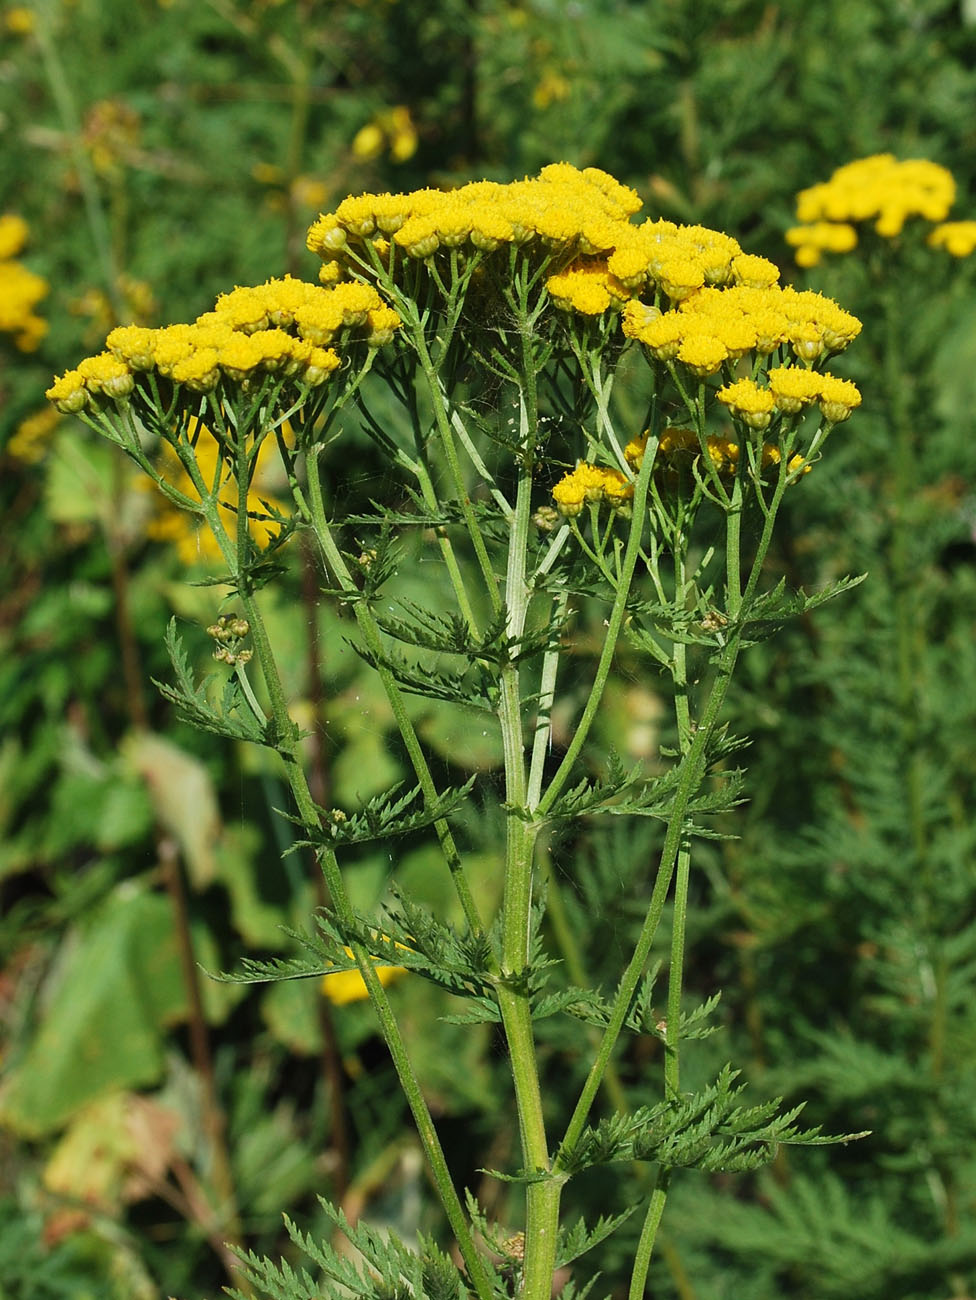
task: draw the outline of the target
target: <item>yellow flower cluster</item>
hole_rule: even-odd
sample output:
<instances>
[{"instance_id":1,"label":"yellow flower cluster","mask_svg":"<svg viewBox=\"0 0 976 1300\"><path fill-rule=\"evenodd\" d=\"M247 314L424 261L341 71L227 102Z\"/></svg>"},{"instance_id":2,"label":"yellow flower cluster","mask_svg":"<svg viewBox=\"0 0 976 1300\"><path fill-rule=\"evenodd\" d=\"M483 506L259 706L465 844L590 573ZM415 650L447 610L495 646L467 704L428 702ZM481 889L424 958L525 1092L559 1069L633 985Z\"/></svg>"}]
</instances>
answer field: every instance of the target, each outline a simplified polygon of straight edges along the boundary
<instances>
[{"instance_id":1,"label":"yellow flower cluster","mask_svg":"<svg viewBox=\"0 0 976 1300\"><path fill-rule=\"evenodd\" d=\"M44 458L54 432L60 422L60 414L50 406L46 406L22 419L6 445L6 451L16 460L26 465L37 464Z\"/></svg>"},{"instance_id":2,"label":"yellow flower cluster","mask_svg":"<svg viewBox=\"0 0 976 1300\"><path fill-rule=\"evenodd\" d=\"M724 363L734 361L749 352L767 355L787 346L796 358L809 366L828 354L842 350L860 333L861 323L831 300L813 292L777 286L762 288L734 285L722 289L706 287L664 314L634 299L623 310L622 328L625 335L642 343L656 360L680 362L701 378L717 372Z\"/></svg>"},{"instance_id":3,"label":"yellow flower cluster","mask_svg":"<svg viewBox=\"0 0 976 1300\"><path fill-rule=\"evenodd\" d=\"M837 169L828 181L800 191L797 197L797 217L800 224L787 232L787 240L796 250L798 265L809 267L818 265L824 252L848 252L856 246L857 237L850 223L873 220L876 233L886 239L897 238L910 218L917 217L935 223L944 221L955 198L955 183L950 172L940 165L921 159L901 161L886 153L854 161Z\"/></svg>"},{"instance_id":4,"label":"yellow flower cluster","mask_svg":"<svg viewBox=\"0 0 976 1300\"><path fill-rule=\"evenodd\" d=\"M633 485L619 471L580 461L573 471L566 474L552 489L552 495L558 510L563 516L572 517L580 514L586 501L592 504L605 503L616 510L627 504L633 498Z\"/></svg>"},{"instance_id":5,"label":"yellow flower cluster","mask_svg":"<svg viewBox=\"0 0 976 1300\"><path fill-rule=\"evenodd\" d=\"M117 401L129 396L139 376L151 371L167 380L201 392L213 391L221 384L241 384L268 373L277 373L312 388L324 382L340 363L339 355L329 345L347 330L373 347L388 343L401 320L370 286L356 283L341 284L331 289L287 277L253 287L241 287L221 296L212 310L191 323L152 329L136 326L121 326L108 334L106 351L88 359L56 381L46 396L64 413L78 412L102 396Z\"/></svg>"},{"instance_id":6,"label":"yellow flower cluster","mask_svg":"<svg viewBox=\"0 0 976 1300\"><path fill-rule=\"evenodd\" d=\"M472 182L452 191L422 190L406 194L367 194L346 198L334 212L320 216L308 233L308 247L327 263L362 265L368 242L374 242L385 257L392 244L412 258L430 258L440 248L471 248L490 253L502 245L540 243L551 249L596 253L615 248L614 230L642 205L635 193L598 168L580 170L561 162L544 168L538 177L508 184L486 181Z\"/></svg>"},{"instance_id":7,"label":"yellow flower cluster","mask_svg":"<svg viewBox=\"0 0 976 1300\"><path fill-rule=\"evenodd\" d=\"M0 333L12 335L14 344L20 351L27 352L35 350L47 332L47 323L34 312L37 305L46 295L49 287L46 280L28 269L15 259L25 246L28 236L28 225L19 215L3 213L0 217Z\"/></svg>"},{"instance_id":8,"label":"yellow flower cluster","mask_svg":"<svg viewBox=\"0 0 976 1300\"><path fill-rule=\"evenodd\" d=\"M927 243L934 248L943 248L953 257L962 258L971 255L976 248L976 221L969 220L942 223L934 227L927 238Z\"/></svg>"},{"instance_id":9,"label":"yellow flower cluster","mask_svg":"<svg viewBox=\"0 0 976 1300\"><path fill-rule=\"evenodd\" d=\"M369 194L345 199L334 212L321 216L308 233L308 247L324 260L323 274L330 279L368 270L372 263L367 244L386 264L396 249L415 259L429 259L443 249L479 251L482 255L512 245L564 265L550 276L546 284L557 305L587 315L600 315L612 304L621 305L647 285L664 293L673 301L682 301L706 285L739 284L765 288L778 280L778 269L766 259L745 255L732 237L700 226L681 227L669 221L649 220L635 226L630 219L642 205L635 193L598 168L577 169L566 162L545 166L538 176L507 184L479 181L448 192L424 190L408 194Z\"/></svg>"},{"instance_id":10,"label":"yellow flower cluster","mask_svg":"<svg viewBox=\"0 0 976 1300\"><path fill-rule=\"evenodd\" d=\"M552 497L559 512L564 518L580 515L585 503L604 503L617 510L633 499L633 483L617 470L581 461L552 488ZM654 465L655 474L666 481L675 480L682 471L689 469L701 454L701 446L694 430L670 426L660 434ZM714 470L725 478L735 475L741 448L735 440L710 434L705 440L705 446ZM639 473L643 461L648 435L644 433L627 444L624 454L634 473ZM761 467L765 469L780 464L782 454L776 444L764 443L761 452ZM788 470L808 472L810 467L801 455L795 454L788 463ZM861 401L858 395L852 406ZM839 385L847 382L835 380Z\"/></svg>"},{"instance_id":11,"label":"yellow flower cluster","mask_svg":"<svg viewBox=\"0 0 976 1300\"><path fill-rule=\"evenodd\" d=\"M854 383L829 374L793 367L772 368L768 374L768 387L763 387L750 378L739 379L720 388L716 394L718 401L727 407L733 415L751 428L761 430L767 428L775 413L793 414L816 401L823 417L831 425L847 419L861 401L861 394Z\"/></svg>"}]
</instances>

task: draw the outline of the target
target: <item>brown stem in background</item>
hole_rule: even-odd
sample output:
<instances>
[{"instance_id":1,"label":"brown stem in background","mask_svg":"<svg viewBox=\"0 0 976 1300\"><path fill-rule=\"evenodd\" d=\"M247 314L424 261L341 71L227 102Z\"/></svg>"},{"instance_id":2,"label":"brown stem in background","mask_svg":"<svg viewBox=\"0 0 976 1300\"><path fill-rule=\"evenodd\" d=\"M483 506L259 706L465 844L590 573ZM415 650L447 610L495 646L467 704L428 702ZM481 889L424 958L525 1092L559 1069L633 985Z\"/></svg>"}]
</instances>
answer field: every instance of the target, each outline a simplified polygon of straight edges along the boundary
<instances>
[{"instance_id":1,"label":"brown stem in background","mask_svg":"<svg viewBox=\"0 0 976 1300\"><path fill-rule=\"evenodd\" d=\"M310 739L311 757L308 780L312 797L320 806L327 807L331 795L328 761L324 737L324 704L317 616L319 597L318 571L312 547L304 537L301 552L302 576L302 598L306 613L307 651L306 689L313 720ZM336 1202L342 1202L348 1189L350 1176L350 1155L341 1058L330 1004L324 996L318 1001L318 1019L323 1042L322 1069L330 1113L330 1139L335 1158L334 1184ZM317 907L328 908L331 902L324 877L313 855L312 871Z\"/></svg>"}]
</instances>

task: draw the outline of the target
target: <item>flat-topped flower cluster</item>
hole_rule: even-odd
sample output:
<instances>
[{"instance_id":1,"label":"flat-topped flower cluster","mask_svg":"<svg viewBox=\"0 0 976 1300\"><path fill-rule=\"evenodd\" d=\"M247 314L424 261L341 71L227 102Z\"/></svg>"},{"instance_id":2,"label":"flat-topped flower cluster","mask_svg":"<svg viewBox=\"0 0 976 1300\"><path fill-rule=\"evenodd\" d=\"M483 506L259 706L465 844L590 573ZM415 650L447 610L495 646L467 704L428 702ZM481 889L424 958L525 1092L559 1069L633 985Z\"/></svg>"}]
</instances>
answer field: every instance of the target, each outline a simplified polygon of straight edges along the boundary
<instances>
[{"instance_id":1,"label":"flat-topped flower cluster","mask_svg":"<svg viewBox=\"0 0 976 1300\"><path fill-rule=\"evenodd\" d=\"M931 161L920 159L900 161L887 152L854 161L837 169L827 181L806 188L797 194L797 225L786 232L786 240L795 250L796 264L807 268L820 264L824 253L847 253L857 248L859 236L856 223L872 222L875 233L888 241L900 236L910 218L934 223L926 242L957 257L967 257L976 247L976 221L945 221L957 195L955 181L949 170Z\"/></svg>"},{"instance_id":2,"label":"flat-topped flower cluster","mask_svg":"<svg viewBox=\"0 0 976 1300\"><path fill-rule=\"evenodd\" d=\"M545 167L537 177L511 183L473 182L450 192L423 190L407 194L369 194L345 199L333 213L322 215L309 231L308 246L324 260L322 276L329 283L348 275L402 274L402 258L425 261L444 249L457 257L483 255L514 248L552 268L545 284L555 304L592 316L606 311L612 303L621 304L645 288L663 292L671 301L680 301L707 285L740 284L766 288L778 279L778 269L765 259L745 254L733 237L701 226L681 226L662 220L631 221L642 205L635 193L598 168L578 169L564 162Z\"/></svg>"},{"instance_id":3,"label":"flat-topped flower cluster","mask_svg":"<svg viewBox=\"0 0 976 1300\"><path fill-rule=\"evenodd\" d=\"M677 308L663 313L635 299L623 308L622 327L624 334L642 343L657 361L677 361L701 377L716 373L728 362L734 362L751 353L767 356L785 349L794 364L811 366L830 354L844 350L860 331L860 321L817 293L776 286L762 288L734 285L723 289L705 288L681 301Z\"/></svg>"},{"instance_id":4,"label":"flat-topped flower cluster","mask_svg":"<svg viewBox=\"0 0 976 1300\"><path fill-rule=\"evenodd\" d=\"M85 360L56 381L46 396L65 413L77 413L105 398L118 401L130 396L137 383L145 384L150 376L204 393L274 374L309 388L321 385L340 364L340 354L330 345L339 340L364 342L371 347L388 342L401 321L372 286L351 282L327 288L287 277L253 287L241 287L219 297L214 309L191 322L154 329L135 326L120 326L107 335L106 350Z\"/></svg>"}]
</instances>

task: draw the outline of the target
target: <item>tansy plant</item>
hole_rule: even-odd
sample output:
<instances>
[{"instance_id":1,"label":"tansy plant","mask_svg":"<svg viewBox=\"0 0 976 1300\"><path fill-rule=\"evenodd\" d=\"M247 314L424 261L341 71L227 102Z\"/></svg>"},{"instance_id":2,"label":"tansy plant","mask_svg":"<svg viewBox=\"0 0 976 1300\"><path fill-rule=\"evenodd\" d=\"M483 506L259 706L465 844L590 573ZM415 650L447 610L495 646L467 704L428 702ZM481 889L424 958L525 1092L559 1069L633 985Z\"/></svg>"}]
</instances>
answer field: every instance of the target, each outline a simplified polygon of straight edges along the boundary
<instances>
[{"instance_id":1,"label":"tansy plant","mask_svg":"<svg viewBox=\"0 0 976 1300\"><path fill-rule=\"evenodd\" d=\"M230 292L192 324L113 330L104 351L56 381L47 396L125 450L170 502L203 520L212 534L236 608L212 629L227 682L218 694L195 682L175 628L168 634L176 682L162 689L199 726L276 750L287 773L301 836L315 851L330 898L293 961L247 964L237 978L256 981L360 971L408 1101L463 1265L423 1238L418 1249L345 1224L366 1265L295 1233L320 1276L244 1254L248 1283L271 1296L550 1297L554 1275L639 1208L643 1220L629 1290L640 1297L674 1169L751 1170L771 1160L779 1143L828 1141L773 1103L743 1106L730 1068L699 1093L681 1090L683 1045L703 1032L704 1012L681 1004L686 908L695 837L718 834L714 819L740 801L741 777L729 761L741 744L721 726L722 707L742 649L848 584L809 597L764 580L764 562L780 509L861 399L855 386L824 368L859 333L859 322L826 297L779 286L777 269L718 231L635 218L639 199L605 172L556 164L521 182L348 198L312 226L307 243L323 262L318 286L288 278ZM349 809L318 807L311 797L259 592L277 574L276 551L299 528L315 537L326 590L354 619L358 651L381 680L417 782ZM497 1022L507 1044L521 1140L521 1167L497 1175L524 1185L525 1233L502 1242L471 1196L456 1188L376 965L404 968L468 1001L468 1019ZM532 865L539 835L600 815L651 818L660 824L659 853L647 866L646 914L615 988L568 987L546 949L545 896ZM474 784L442 789L404 701L411 693L456 703L460 718L497 717L504 756L504 841L497 850L501 902L495 915L483 914L451 824ZM381 918L354 914L342 874L346 848L431 828L465 917L453 927L404 895ZM654 770L629 769L615 756L597 773L582 762L618 648L626 640L673 701L676 746ZM567 1231L559 1220L562 1188L597 1163L645 1160L656 1170L643 1205ZM547 1114L533 1022L557 1014L582 1021L579 1043L596 1043L572 1114ZM596 1103L620 1034L654 1035L664 1046L659 1096L632 1113L597 1113ZM389 467L389 492L369 513L344 519L334 505L354 425L373 439ZM598 610L602 632L581 699L574 661L572 739L554 755L550 721L565 689L574 622ZM451 603L397 603L392 578L409 550L441 565ZM666 986L658 1005L649 961L668 900L674 902ZM255 497L254 474L271 447L290 487L287 500Z\"/></svg>"}]
</instances>

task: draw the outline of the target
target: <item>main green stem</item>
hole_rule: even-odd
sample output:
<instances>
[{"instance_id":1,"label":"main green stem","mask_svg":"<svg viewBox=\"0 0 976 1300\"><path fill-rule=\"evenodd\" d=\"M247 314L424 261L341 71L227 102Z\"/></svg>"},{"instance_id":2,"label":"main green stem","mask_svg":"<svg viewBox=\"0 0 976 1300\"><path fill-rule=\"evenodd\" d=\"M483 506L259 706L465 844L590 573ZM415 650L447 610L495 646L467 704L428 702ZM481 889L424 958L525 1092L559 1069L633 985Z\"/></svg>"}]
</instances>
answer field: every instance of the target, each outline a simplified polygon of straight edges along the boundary
<instances>
[{"instance_id":1,"label":"main green stem","mask_svg":"<svg viewBox=\"0 0 976 1300\"><path fill-rule=\"evenodd\" d=\"M530 959L533 857L539 827L526 819L527 784L519 664L510 661L501 670L499 715L502 733L508 808L502 930L502 973L497 989L498 1005L509 1050L518 1115L524 1166L527 1172L549 1171L549 1155L528 993L522 983ZM548 1179L526 1185L526 1218L522 1300L550 1300L554 1268L561 1184ZM523 635L530 596L525 574L533 472L531 451L526 451L520 472L506 574L507 634L514 639Z\"/></svg>"}]
</instances>

